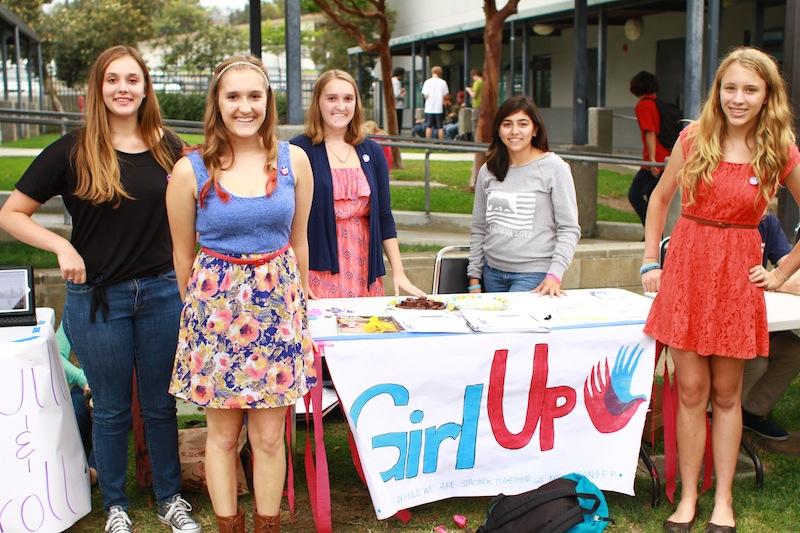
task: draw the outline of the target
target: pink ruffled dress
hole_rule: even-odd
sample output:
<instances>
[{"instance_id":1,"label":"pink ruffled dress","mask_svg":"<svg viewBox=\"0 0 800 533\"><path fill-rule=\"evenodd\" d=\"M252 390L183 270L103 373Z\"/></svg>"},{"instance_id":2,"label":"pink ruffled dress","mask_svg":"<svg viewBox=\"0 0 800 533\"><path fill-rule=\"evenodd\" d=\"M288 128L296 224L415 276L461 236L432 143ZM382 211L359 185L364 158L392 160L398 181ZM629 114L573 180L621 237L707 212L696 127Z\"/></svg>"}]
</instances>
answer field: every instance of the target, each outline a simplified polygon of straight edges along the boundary
<instances>
[{"instance_id":1,"label":"pink ruffled dress","mask_svg":"<svg viewBox=\"0 0 800 533\"><path fill-rule=\"evenodd\" d=\"M361 166L354 168L331 168L338 253L339 273L327 271L310 271L309 276L311 289L318 298L335 298L373 296L383 296L384 292L381 277L377 278L372 284L368 284L370 186Z\"/></svg>"}]
</instances>

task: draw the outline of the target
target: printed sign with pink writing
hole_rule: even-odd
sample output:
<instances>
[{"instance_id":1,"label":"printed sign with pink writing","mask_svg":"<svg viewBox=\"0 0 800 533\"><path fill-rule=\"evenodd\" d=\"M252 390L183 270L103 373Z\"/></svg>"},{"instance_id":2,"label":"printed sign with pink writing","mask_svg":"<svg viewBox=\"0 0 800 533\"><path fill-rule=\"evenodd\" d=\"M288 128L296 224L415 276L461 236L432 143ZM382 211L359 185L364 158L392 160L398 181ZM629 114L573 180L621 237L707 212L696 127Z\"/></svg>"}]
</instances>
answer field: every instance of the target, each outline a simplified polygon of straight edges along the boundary
<instances>
[{"instance_id":1,"label":"printed sign with pink writing","mask_svg":"<svg viewBox=\"0 0 800 533\"><path fill-rule=\"evenodd\" d=\"M65 530L90 511L90 489L87 466L63 369L51 325L44 319L37 326L0 328L0 350L4 367L0 373L0 488L0 533L53 533Z\"/></svg>"}]
</instances>

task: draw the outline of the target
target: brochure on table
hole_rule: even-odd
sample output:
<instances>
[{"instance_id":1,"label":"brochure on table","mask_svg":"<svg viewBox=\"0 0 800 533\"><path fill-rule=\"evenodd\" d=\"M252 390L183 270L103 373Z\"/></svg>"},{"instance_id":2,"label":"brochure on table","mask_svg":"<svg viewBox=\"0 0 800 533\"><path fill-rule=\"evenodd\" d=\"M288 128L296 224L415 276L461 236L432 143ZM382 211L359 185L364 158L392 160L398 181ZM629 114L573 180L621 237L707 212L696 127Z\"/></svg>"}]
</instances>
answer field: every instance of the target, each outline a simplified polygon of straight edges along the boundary
<instances>
[{"instance_id":1,"label":"brochure on table","mask_svg":"<svg viewBox=\"0 0 800 533\"><path fill-rule=\"evenodd\" d=\"M622 289L582 289L568 291L560 298L543 296L533 293L516 293L464 295L433 295L429 297L446 303L447 309L434 311L398 309L396 305L406 297L326 299L309 301L309 323L314 340L404 337L419 334L461 334L473 332L464 318L482 317L489 331L542 331L619 325L642 324L646 318L653 300ZM359 331L352 334L343 334L339 327L341 317L370 317L378 317L372 324L379 324L386 320L395 321L404 331Z\"/></svg>"}]
</instances>

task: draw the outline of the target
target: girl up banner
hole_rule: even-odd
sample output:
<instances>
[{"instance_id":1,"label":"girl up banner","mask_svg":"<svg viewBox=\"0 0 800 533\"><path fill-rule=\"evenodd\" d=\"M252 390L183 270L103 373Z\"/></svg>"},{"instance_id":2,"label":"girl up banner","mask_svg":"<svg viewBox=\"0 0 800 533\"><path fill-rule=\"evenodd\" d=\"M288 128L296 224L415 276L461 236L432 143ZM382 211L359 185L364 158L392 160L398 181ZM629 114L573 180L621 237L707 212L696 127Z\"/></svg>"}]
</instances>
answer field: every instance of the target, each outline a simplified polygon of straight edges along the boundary
<instances>
[{"instance_id":1,"label":"girl up banner","mask_svg":"<svg viewBox=\"0 0 800 533\"><path fill-rule=\"evenodd\" d=\"M602 489L633 495L633 485L645 416L649 404L654 366L654 341L642 333L642 324L538 333L518 333L424 336L383 339L335 340L325 345L325 357L352 429L377 516L383 520L400 510L449 497L507 495L525 492L572 471L585 475Z\"/></svg>"}]
</instances>

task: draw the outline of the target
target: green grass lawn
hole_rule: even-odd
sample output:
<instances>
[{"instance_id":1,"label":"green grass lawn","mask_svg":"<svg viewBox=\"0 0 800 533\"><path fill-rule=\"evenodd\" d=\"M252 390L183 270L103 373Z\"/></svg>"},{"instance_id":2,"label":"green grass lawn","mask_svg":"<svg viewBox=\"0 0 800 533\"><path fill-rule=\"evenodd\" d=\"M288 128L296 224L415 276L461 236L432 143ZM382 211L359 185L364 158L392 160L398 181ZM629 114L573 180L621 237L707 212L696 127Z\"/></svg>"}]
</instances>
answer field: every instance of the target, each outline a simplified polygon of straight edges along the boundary
<instances>
[{"instance_id":1,"label":"green grass lawn","mask_svg":"<svg viewBox=\"0 0 800 533\"><path fill-rule=\"evenodd\" d=\"M14 141L5 141L0 143L0 147L7 148L44 148L56 140L61 137L60 133L50 133Z\"/></svg>"},{"instance_id":2,"label":"green grass lawn","mask_svg":"<svg viewBox=\"0 0 800 533\"><path fill-rule=\"evenodd\" d=\"M338 533L391 532L428 533L437 525L444 525L450 532L459 531L452 522L453 514L462 514L468 518L468 531L473 531L484 522L489 501L489 497L453 498L411 508L412 520L404 525L394 518L381 521L376 519L368 492L358 478L349 455L345 420L337 410L325 418L325 439L330 471L333 529ZM785 532L795 531L800 509L793 495L800 484L800 462L798 458L777 454L761 448L760 455L766 469L764 490L756 490L753 478L738 479L734 485L737 529L740 533ZM663 498L663 503L655 509L650 508L649 478L637 477L635 484L636 497L606 492L611 515L615 522L607 532L657 533L662 531L662 524L674 507ZM283 500L283 532L294 533L313 531L303 466L304 423L298 423L297 450L294 457L297 497L297 519L289 522L287 499ZM131 498L130 512L138 533L160 533L166 530L156 519L149 491L136 488L134 482L133 456L131 452L129 463L129 480L128 493ZM793 431L800 431L800 380L796 380L776 409L774 417L785 427ZM69 530L75 533L92 533L102 530L104 523L99 490L94 489L92 493L93 511ZM195 509L195 515L206 531L215 531L214 515L207 495L185 494ZM713 491L701 496L701 524L708 520L713 503ZM241 497L241 505L249 515L252 511L252 496ZM185 424L189 417L181 417L181 425ZM701 531L702 525L694 529Z\"/></svg>"},{"instance_id":3,"label":"green grass lawn","mask_svg":"<svg viewBox=\"0 0 800 533\"><path fill-rule=\"evenodd\" d=\"M13 190L16 183L33 160L33 157L23 156L11 156L7 157L0 157L0 190Z\"/></svg>"},{"instance_id":4,"label":"green grass lawn","mask_svg":"<svg viewBox=\"0 0 800 533\"><path fill-rule=\"evenodd\" d=\"M55 254L14 241L15 242L0 242L0 265L4 266L15 265L30 265L37 269L54 268L58 268L58 263Z\"/></svg>"},{"instance_id":5,"label":"green grass lawn","mask_svg":"<svg viewBox=\"0 0 800 533\"><path fill-rule=\"evenodd\" d=\"M600 168L598 171L598 193L599 197L627 198L627 194L633 175L627 175Z\"/></svg>"}]
</instances>

